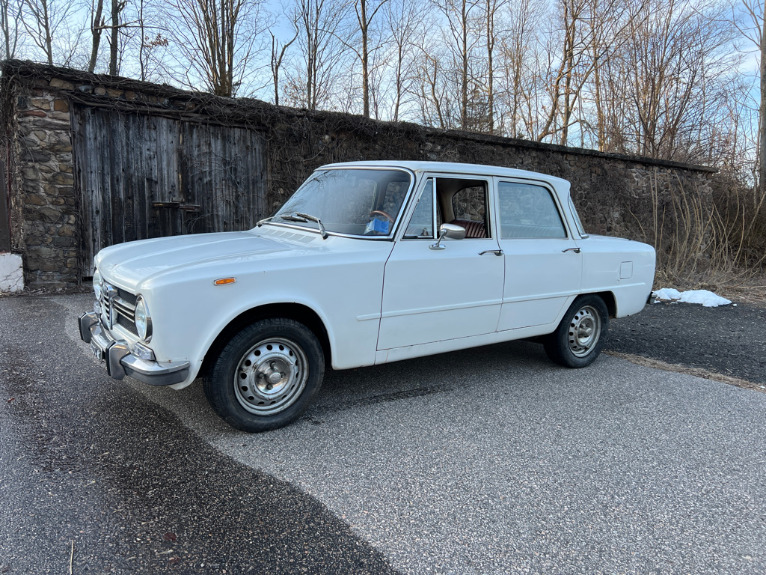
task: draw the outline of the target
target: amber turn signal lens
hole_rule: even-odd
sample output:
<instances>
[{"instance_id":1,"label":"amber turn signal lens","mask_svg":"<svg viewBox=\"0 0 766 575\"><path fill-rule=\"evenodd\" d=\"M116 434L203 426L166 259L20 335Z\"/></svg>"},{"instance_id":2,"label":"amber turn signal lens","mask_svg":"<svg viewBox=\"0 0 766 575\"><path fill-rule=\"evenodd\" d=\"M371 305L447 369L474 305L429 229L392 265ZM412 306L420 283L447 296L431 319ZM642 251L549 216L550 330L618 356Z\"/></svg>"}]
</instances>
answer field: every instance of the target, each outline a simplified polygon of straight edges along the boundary
<instances>
[{"instance_id":1,"label":"amber turn signal lens","mask_svg":"<svg viewBox=\"0 0 766 575\"><path fill-rule=\"evenodd\" d=\"M214 281L214 285L219 286L223 285L232 284L236 282L236 278L230 277L232 278L224 278L218 279Z\"/></svg>"}]
</instances>

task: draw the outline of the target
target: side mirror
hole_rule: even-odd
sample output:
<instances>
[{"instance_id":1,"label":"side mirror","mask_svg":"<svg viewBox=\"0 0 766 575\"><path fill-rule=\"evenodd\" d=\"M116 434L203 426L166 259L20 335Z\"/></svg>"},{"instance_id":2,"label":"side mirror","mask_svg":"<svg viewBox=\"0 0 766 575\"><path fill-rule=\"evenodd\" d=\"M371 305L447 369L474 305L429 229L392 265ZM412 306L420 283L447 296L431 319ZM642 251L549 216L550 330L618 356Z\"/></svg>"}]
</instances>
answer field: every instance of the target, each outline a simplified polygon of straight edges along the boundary
<instances>
[{"instance_id":1,"label":"side mirror","mask_svg":"<svg viewBox=\"0 0 766 575\"><path fill-rule=\"evenodd\" d=\"M439 231L438 239L436 243L430 245L429 248L433 250L442 250L446 247L440 244L445 237L451 239L459 240L464 239L466 235L466 229L458 225L445 223L440 226Z\"/></svg>"}]
</instances>

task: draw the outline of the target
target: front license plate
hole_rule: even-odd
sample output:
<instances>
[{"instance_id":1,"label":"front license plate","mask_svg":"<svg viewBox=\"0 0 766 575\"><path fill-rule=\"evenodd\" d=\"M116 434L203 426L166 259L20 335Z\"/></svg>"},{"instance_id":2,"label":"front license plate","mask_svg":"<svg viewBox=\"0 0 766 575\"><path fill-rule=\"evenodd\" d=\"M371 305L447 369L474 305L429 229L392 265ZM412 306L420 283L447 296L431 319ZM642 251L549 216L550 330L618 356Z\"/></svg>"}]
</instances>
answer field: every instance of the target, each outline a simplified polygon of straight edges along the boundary
<instances>
[{"instance_id":1,"label":"front license plate","mask_svg":"<svg viewBox=\"0 0 766 575\"><path fill-rule=\"evenodd\" d=\"M92 352L95 358L99 361L104 361L105 357L104 351L99 348L93 340L91 340L90 344Z\"/></svg>"}]
</instances>

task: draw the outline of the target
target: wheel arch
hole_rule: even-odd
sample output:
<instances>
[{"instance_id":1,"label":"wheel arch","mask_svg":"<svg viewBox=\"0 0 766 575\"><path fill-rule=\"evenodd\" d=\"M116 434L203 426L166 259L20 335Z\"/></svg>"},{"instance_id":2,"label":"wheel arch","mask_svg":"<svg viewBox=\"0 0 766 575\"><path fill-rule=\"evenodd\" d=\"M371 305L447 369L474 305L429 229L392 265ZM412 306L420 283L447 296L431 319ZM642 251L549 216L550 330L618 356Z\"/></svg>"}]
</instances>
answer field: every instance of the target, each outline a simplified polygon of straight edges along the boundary
<instances>
[{"instance_id":1,"label":"wheel arch","mask_svg":"<svg viewBox=\"0 0 766 575\"><path fill-rule=\"evenodd\" d=\"M212 365L226 344L238 333L247 326L264 319L280 318L291 319L303 324L315 334L321 345L325 358L325 363L331 366L331 348L329 336L322 320L318 314L308 306L297 303L273 303L256 307L245 311L230 321L212 342L205 354L199 374L203 375L207 374Z\"/></svg>"},{"instance_id":2,"label":"wheel arch","mask_svg":"<svg viewBox=\"0 0 766 575\"><path fill-rule=\"evenodd\" d=\"M609 317L614 319L617 315L617 304L615 296L612 291L605 291L603 292L596 292L592 294L597 296L601 298L604 302L607 308Z\"/></svg>"}]
</instances>

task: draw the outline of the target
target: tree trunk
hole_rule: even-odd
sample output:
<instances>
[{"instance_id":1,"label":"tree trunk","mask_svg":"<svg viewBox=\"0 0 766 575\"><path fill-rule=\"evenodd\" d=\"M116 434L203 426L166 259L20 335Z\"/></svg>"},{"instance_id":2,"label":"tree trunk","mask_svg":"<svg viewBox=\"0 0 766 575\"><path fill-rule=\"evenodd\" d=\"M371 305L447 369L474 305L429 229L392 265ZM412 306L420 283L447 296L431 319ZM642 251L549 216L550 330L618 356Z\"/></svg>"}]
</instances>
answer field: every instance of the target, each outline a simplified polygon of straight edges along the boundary
<instances>
[{"instance_id":1,"label":"tree trunk","mask_svg":"<svg viewBox=\"0 0 766 575\"><path fill-rule=\"evenodd\" d=\"M360 28L362 36L362 52L361 56L362 72L363 108L363 117L370 118L369 91L369 76L368 67L369 63L368 46L368 24L366 10L366 0L359 0L359 5L360 11L359 18Z\"/></svg>"},{"instance_id":2,"label":"tree trunk","mask_svg":"<svg viewBox=\"0 0 766 575\"><path fill-rule=\"evenodd\" d=\"M117 63L119 31L119 13L120 11L119 0L111 0L111 36L110 55L109 74L115 76L118 74L118 67Z\"/></svg>"},{"instance_id":3,"label":"tree trunk","mask_svg":"<svg viewBox=\"0 0 766 575\"><path fill-rule=\"evenodd\" d=\"M88 71L92 73L94 72L96 65L102 30L103 30L102 14L103 10L103 0L98 0L95 14L93 17L91 26L92 38L92 47L88 67Z\"/></svg>"},{"instance_id":4,"label":"tree trunk","mask_svg":"<svg viewBox=\"0 0 766 575\"><path fill-rule=\"evenodd\" d=\"M766 3L764 3L764 12L762 22L762 27L760 51L760 96L759 119L759 182L761 197L766 197Z\"/></svg>"},{"instance_id":5,"label":"tree trunk","mask_svg":"<svg viewBox=\"0 0 766 575\"><path fill-rule=\"evenodd\" d=\"M463 129L467 129L468 117L468 68L469 64L468 51L468 13L467 0L462 0L461 6L462 8L461 35L461 50L462 54L461 71L461 125Z\"/></svg>"}]
</instances>

